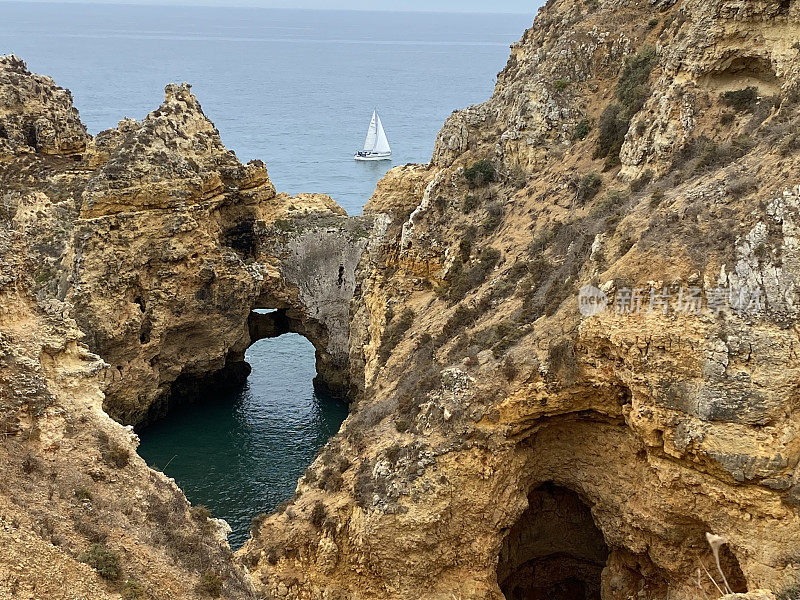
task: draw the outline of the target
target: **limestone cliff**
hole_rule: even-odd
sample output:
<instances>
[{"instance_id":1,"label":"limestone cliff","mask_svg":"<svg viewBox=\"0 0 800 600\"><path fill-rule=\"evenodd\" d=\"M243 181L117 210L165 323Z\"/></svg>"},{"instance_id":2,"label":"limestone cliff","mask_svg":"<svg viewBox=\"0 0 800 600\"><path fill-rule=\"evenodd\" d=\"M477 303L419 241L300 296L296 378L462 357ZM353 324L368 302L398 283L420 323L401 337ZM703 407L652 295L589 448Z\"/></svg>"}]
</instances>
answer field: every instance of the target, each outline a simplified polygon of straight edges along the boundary
<instances>
[{"instance_id":1,"label":"limestone cliff","mask_svg":"<svg viewBox=\"0 0 800 600\"><path fill-rule=\"evenodd\" d=\"M572 2L551 0L515 46L490 101L452 114L441 131L430 165L401 167L388 173L365 210L377 224L359 273L351 330L351 373L364 389L348 420L300 481L295 500L282 514L270 516L242 552L265 590L279 597L382 598L685 598L719 597L722 584L706 534L725 536L719 560L733 592L770 588L781 598L795 598L800 580L800 452L798 410L796 214L800 204L796 134L799 4L787 1L630 1ZM577 297L586 285L609 306L598 314L582 316Z\"/></svg>"},{"instance_id":2,"label":"limestone cliff","mask_svg":"<svg viewBox=\"0 0 800 600\"><path fill-rule=\"evenodd\" d=\"M227 151L186 86L168 86L164 105L140 122L129 120L90 139L65 92L9 57L0 66L0 181L2 185L2 372L4 488L3 592L14 597L61 597L57 581L74 581L78 595L111 597L137 585L156 598L221 591L225 596L324 599L718 598L722 596L795 599L800 585L800 449L796 353L800 144L797 137L800 6L793 1L729 0L550 0L512 52L490 101L452 114L439 134L431 163L390 170L359 220L347 219L327 197L276 195L261 163L242 165ZM205 382L241 377L243 351L253 339L297 330L315 342L321 382L353 393L352 413L300 480L294 499L281 512L256 520L252 538L234 558L203 510L190 511L180 491L134 456L135 435L107 417L134 424L151 419ZM82 560L91 542L120 556L124 574L104 585Z\"/></svg>"},{"instance_id":3,"label":"limestone cliff","mask_svg":"<svg viewBox=\"0 0 800 600\"><path fill-rule=\"evenodd\" d=\"M88 137L68 93L48 78L29 73L20 58L0 57L0 265L0 406L3 464L0 598L148 597L199 597L217 593L234 598L256 597L253 587L225 541L226 524L213 520L202 507L191 507L173 481L147 468L135 452L137 440L130 427L157 417L176 402L193 398L202 385L221 384L248 374L243 352L255 339L299 330L316 345L320 384L347 393L348 305L355 285L354 272L367 236L362 220L351 220L328 196L276 194L262 162L243 165L224 145L187 85L167 85L164 104L140 122L125 118L116 129ZM281 330L253 327L255 317L284 324ZM258 307L276 309L266 316L251 312Z\"/></svg>"}]
</instances>

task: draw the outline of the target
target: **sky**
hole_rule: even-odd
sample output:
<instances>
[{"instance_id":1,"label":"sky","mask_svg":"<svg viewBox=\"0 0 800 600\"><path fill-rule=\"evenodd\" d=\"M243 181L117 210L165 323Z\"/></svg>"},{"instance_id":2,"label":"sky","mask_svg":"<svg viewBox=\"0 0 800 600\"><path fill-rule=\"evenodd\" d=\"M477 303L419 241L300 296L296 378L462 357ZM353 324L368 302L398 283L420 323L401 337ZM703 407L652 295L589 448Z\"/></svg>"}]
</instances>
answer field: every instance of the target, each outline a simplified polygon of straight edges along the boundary
<instances>
[{"instance_id":1,"label":"sky","mask_svg":"<svg viewBox=\"0 0 800 600\"><path fill-rule=\"evenodd\" d=\"M328 9L375 10L416 11L518 13L534 14L542 4L544 0L338 0L26 0L30 2L44 1L53 2L72 2L106 4L192 5L203 6L251 6L271 8Z\"/></svg>"}]
</instances>

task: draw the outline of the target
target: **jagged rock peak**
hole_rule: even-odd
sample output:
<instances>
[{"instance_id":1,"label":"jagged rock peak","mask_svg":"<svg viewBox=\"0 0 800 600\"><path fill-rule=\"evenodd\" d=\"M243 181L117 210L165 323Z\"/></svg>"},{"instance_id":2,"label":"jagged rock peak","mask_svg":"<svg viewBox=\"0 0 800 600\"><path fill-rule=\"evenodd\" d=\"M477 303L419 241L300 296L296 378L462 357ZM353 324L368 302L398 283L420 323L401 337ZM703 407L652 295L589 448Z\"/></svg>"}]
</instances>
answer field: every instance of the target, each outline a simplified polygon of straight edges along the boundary
<instances>
[{"instance_id":1,"label":"jagged rock peak","mask_svg":"<svg viewBox=\"0 0 800 600\"><path fill-rule=\"evenodd\" d=\"M249 189L264 186L268 196L275 196L264 165L257 161L244 166L232 151L226 148L215 125L204 113L188 83L166 85L164 102L140 122L127 118L121 121L117 128L98 133L95 149L106 160L87 187L84 197L84 215L95 215L137 208L176 206L179 202L192 202L209 198L231 189Z\"/></svg>"},{"instance_id":2,"label":"jagged rock peak","mask_svg":"<svg viewBox=\"0 0 800 600\"><path fill-rule=\"evenodd\" d=\"M11 54L0 57L0 157L9 156L15 153L72 154L83 152L90 138L74 104L70 91L56 85L50 77L33 74L28 70L25 61Z\"/></svg>"}]
</instances>

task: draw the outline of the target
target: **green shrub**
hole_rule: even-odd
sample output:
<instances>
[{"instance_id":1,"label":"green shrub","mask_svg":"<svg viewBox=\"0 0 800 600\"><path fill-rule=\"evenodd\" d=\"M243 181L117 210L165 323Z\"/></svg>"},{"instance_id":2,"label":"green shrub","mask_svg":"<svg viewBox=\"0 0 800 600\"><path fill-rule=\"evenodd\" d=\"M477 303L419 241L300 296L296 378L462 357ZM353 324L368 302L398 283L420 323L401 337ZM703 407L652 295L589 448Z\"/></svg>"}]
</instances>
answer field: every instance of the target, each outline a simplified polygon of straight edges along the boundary
<instances>
[{"instance_id":1,"label":"green shrub","mask_svg":"<svg viewBox=\"0 0 800 600\"><path fill-rule=\"evenodd\" d=\"M210 569L204 572L197 587L197 591L206 595L213 597L219 597L222 593L224 581L221 576L212 570Z\"/></svg>"},{"instance_id":2,"label":"green shrub","mask_svg":"<svg viewBox=\"0 0 800 600\"><path fill-rule=\"evenodd\" d=\"M483 223L484 229L488 232L494 231L502 223L504 212L503 206L498 202L492 202L487 208L487 215Z\"/></svg>"},{"instance_id":3,"label":"green shrub","mask_svg":"<svg viewBox=\"0 0 800 600\"><path fill-rule=\"evenodd\" d=\"M584 140L588 135L591 130L591 125L589 119L585 118L578 122L578 123L573 134L573 140Z\"/></svg>"},{"instance_id":4,"label":"green shrub","mask_svg":"<svg viewBox=\"0 0 800 600\"><path fill-rule=\"evenodd\" d=\"M324 505L321 501L317 501L314 505L312 510L310 519L313 526L317 529L321 529L327 517L327 513Z\"/></svg>"},{"instance_id":5,"label":"green shrub","mask_svg":"<svg viewBox=\"0 0 800 600\"><path fill-rule=\"evenodd\" d=\"M755 107L758 101L758 89L754 86L750 86L740 90L726 92L721 95L722 101L727 105L739 112L752 111Z\"/></svg>"},{"instance_id":6,"label":"green shrub","mask_svg":"<svg viewBox=\"0 0 800 600\"><path fill-rule=\"evenodd\" d=\"M468 262L471 256L472 246L477 235L477 230L475 226L469 226L465 231L459 243L459 256L462 263Z\"/></svg>"},{"instance_id":7,"label":"green shrub","mask_svg":"<svg viewBox=\"0 0 800 600\"><path fill-rule=\"evenodd\" d=\"M564 91L569 85L571 83L569 79L564 78L560 78L554 82L554 88L558 91Z\"/></svg>"},{"instance_id":8,"label":"green shrub","mask_svg":"<svg viewBox=\"0 0 800 600\"><path fill-rule=\"evenodd\" d=\"M647 30L649 31L655 29L655 28L659 23L659 19L657 18L653 18L648 21L647 26Z\"/></svg>"},{"instance_id":9,"label":"green shrub","mask_svg":"<svg viewBox=\"0 0 800 600\"><path fill-rule=\"evenodd\" d=\"M462 205L462 210L464 214L468 214L474 211L479 205L479 200L473 194L469 194L465 196Z\"/></svg>"},{"instance_id":10,"label":"green shrub","mask_svg":"<svg viewBox=\"0 0 800 600\"><path fill-rule=\"evenodd\" d=\"M80 557L80 560L95 569L101 577L110 580L117 580L121 575L121 570L119 556L109 550L103 545L99 543L92 544Z\"/></svg>"},{"instance_id":11,"label":"green shrub","mask_svg":"<svg viewBox=\"0 0 800 600\"><path fill-rule=\"evenodd\" d=\"M612 190L595 203L590 212L589 219L596 220L615 214L619 209L628 199L627 195L617 190Z\"/></svg>"},{"instance_id":12,"label":"green shrub","mask_svg":"<svg viewBox=\"0 0 800 600\"><path fill-rule=\"evenodd\" d=\"M124 600L139 600L146 597L146 593L144 588L141 583L134 579L127 579L123 585L121 592L121 594Z\"/></svg>"},{"instance_id":13,"label":"green shrub","mask_svg":"<svg viewBox=\"0 0 800 600\"><path fill-rule=\"evenodd\" d=\"M603 111L598 122L598 139L593 158L601 158L611 156L617 156L621 149L624 139L629 127L629 117L620 104L613 102Z\"/></svg>"},{"instance_id":14,"label":"green shrub","mask_svg":"<svg viewBox=\"0 0 800 600\"><path fill-rule=\"evenodd\" d=\"M717 168L728 164L743 157L755 146L755 142L747 136L739 136L731 141L720 144L712 141L706 141L703 147L696 165L696 171L702 171Z\"/></svg>"},{"instance_id":15,"label":"green shrub","mask_svg":"<svg viewBox=\"0 0 800 600\"><path fill-rule=\"evenodd\" d=\"M603 179L599 174L594 173L583 176L579 181L577 185L577 200L581 205L584 204L596 196L603 184Z\"/></svg>"},{"instance_id":16,"label":"green shrub","mask_svg":"<svg viewBox=\"0 0 800 600\"><path fill-rule=\"evenodd\" d=\"M631 117L641 109L650 93L646 84L655 65L657 56L654 47L646 46L635 55L627 59L621 75L616 87L616 95Z\"/></svg>"},{"instance_id":17,"label":"green shrub","mask_svg":"<svg viewBox=\"0 0 800 600\"><path fill-rule=\"evenodd\" d=\"M474 320L476 316L474 310L467 307L463 303L457 305L456 309L446 322L442 329L442 342L452 338L455 334Z\"/></svg>"},{"instance_id":18,"label":"green shrub","mask_svg":"<svg viewBox=\"0 0 800 600\"><path fill-rule=\"evenodd\" d=\"M488 161L483 159L474 163L469 167L464 170L464 175L470 187L477 187L495 181L496 177L496 172L494 166Z\"/></svg>"},{"instance_id":19,"label":"green shrub","mask_svg":"<svg viewBox=\"0 0 800 600\"><path fill-rule=\"evenodd\" d=\"M610 104L603 112L598 125L599 135L594 158L618 157L632 118L643 106L650 92L647 82L656 62L657 55L654 48L646 46L635 55L627 59L621 75L615 89L615 94L618 101ZM612 160L609 165L613 164Z\"/></svg>"},{"instance_id":20,"label":"green shrub","mask_svg":"<svg viewBox=\"0 0 800 600\"><path fill-rule=\"evenodd\" d=\"M88 501L92 499L91 493L85 488L82 487L75 490L75 497L80 501Z\"/></svg>"},{"instance_id":21,"label":"green shrub","mask_svg":"<svg viewBox=\"0 0 800 600\"><path fill-rule=\"evenodd\" d=\"M452 303L458 302L464 298L468 292L481 285L500 259L500 252L492 248L486 248L480 254L477 262L465 267L460 263L455 263L448 275L446 285L443 289L444 296Z\"/></svg>"}]
</instances>

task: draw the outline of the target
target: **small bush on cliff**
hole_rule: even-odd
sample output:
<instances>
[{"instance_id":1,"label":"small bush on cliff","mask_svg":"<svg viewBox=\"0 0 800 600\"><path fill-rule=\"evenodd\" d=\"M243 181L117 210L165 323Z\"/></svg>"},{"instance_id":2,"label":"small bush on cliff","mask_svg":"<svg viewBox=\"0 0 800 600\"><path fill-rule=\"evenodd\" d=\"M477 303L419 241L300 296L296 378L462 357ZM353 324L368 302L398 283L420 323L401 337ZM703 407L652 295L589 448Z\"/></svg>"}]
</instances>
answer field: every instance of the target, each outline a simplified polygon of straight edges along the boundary
<instances>
[{"instance_id":1,"label":"small bush on cliff","mask_svg":"<svg viewBox=\"0 0 800 600\"><path fill-rule=\"evenodd\" d=\"M632 115L640 110L649 94L649 90L646 84L655 65L657 56L655 48L646 46L635 55L627 59L621 75L616 87L616 94L621 103Z\"/></svg>"},{"instance_id":2,"label":"small bush on cliff","mask_svg":"<svg viewBox=\"0 0 800 600\"><path fill-rule=\"evenodd\" d=\"M224 581L221 576L212 570L210 569L204 572L197 587L197 591L206 595L213 597L219 597L222 593Z\"/></svg>"},{"instance_id":3,"label":"small bush on cliff","mask_svg":"<svg viewBox=\"0 0 800 600\"><path fill-rule=\"evenodd\" d=\"M266 513L260 513L255 517L251 520L250 529L250 533L252 538L258 538L260 534L261 527L269 515ZM281 512L276 507L276 512L280 513ZM283 508L285 509L285 505Z\"/></svg>"},{"instance_id":4,"label":"small bush on cliff","mask_svg":"<svg viewBox=\"0 0 800 600\"><path fill-rule=\"evenodd\" d=\"M500 371L507 381L511 381L515 380L519 373L519 368L515 361L510 357L505 357L505 359L501 362L500 367Z\"/></svg>"},{"instance_id":5,"label":"small bush on cliff","mask_svg":"<svg viewBox=\"0 0 800 600\"><path fill-rule=\"evenodd\" d=\"M317 529L321 529L327 517L327 513L324 505L321 501L317 501L314 506L311 512L310 520L313 526Z\"/></svg>"},{"instance_id":6,"label":"small bush on cliff","mask_svg":"<svg viewBox=\"0 0 800 600\"><path fill-rule=\"evenodd\" d=\"M471 188L478 187L488 183L494 182L496 178L496 172L494 167L488 160L482 159L474 163L463 171L464 176Z\"/></svg>"},{"instance_id":7,"label":"small bush on cliff","mask_svg":"<svg viewBox=\"0 0 800 600\"><path fill-rule=\"evenodd\" d=\"M474 242L477 235L477 228L474 226L469 226L465 231L459 243L459 257L462 263L468 262L471 256L472 248Z\"/></svg>"},{"instance_id":8,"label":"small bush on cliff","mask_svg":"<svg viewBox=\"0 0 800 600\"><path fill-rule=\"evenodd\" d=\"M482 284L500 259L500 252L492 248L486 248L481 253L477 262L464 268L459 262L454 264L448 276L448 281L442 291L444 295L453 305L463 299L469 292Z\"/></svg>"},{"instance_id":9,"label":"small bush on cliff","mask_svg":"<svg viewBox=\"0 0 800 600\"><path fill-rule=\"evenodd\" d=\"M643 106L650 93L650 89L647 82L656 62L657 56L654 48L646 46L635 55L627 59L621 75L615 90L615 94L618 101L609 105L602 114L599 123L599 134L594 158L614 157L618 156L633 117Z\"/></svg>"},{"instance_id":10,"label":"small bush on cliff","mask_svg":"<svg viewBox=\"0 0 800 600\"><path fill-rule=\"evenodd\" d=\"M147 597L147 595L144 587L138 580L132 579L127 579L123 585L121 592L122 598L125 600L139 600Z\"/></svg>"},{"instance_id":11,"label":"small bush on cliff","mask_svg":"<svg viewBox=\"0 0 800 600\"><path fill-rule=\"evenodd\" d=\"M603 112L600 117L598 124L598 136L597 145L594 154L594 158L601 158L619 154L625 136L629 127L629 119L621 106L616 103L611 103Z\"/></svg>"},{"instance_id":12,"label":"small bush on cliff","mask_svg":"<svg viewBox=\"0 0 800 600\"><path fill-rule=\"evenodd\" d=\"M380 350L381 361L386 362L393 351L403 338L406 333L413 323L415 315L413 309L405 308L397 320L391 320L387 326L385 331Z\"/></svg>"},{"instance_id":13,"label":"small bush on cliff","mask_svg":"<svg viewBox=\"0 0 800 600\"><path fill-rule=\"evenodd\" d=\"M569 79L564 78L560 78L554 82L554 88L558 91L562 91L566 90L570 83L571 83Z\"/></svg>"},{"instance_id":14,"label":"small bush on cliff","mask_svg":"<svg viewBox=\"0 0 800 600\"><path fill-rule=\"evenodd\" d=\"M591 130L591 125L589 119L584 118L577 124L575 130L573 134L573 140L584 140L588 135Z\"/></svg>"},{"instance_id":15,"label":"small bush on cliff","mask_svg":"<svg viewBox=\"0 0 800 600\"><path fill-rule=\"evenodd\" d=\"M487 208L487 215L483 223L483 227L486 232L491 232L498 228L502 222L505 210L500 202L492 202Z\"/></svg>"},{"instance_id":16,"label":"small bush on cliff","mask_svg":"<svg viewBox=\"0 0 800 600\"><path fill-rule=\"evenodd\" d=\"M721 96L723 102L738 112L752 111L758 102L758 90L754 85L740 90L724 92Z\"/></svg>"},{"instance_id":17,"label":"small bush on cliff","mask_svg":"<svg viewBox=\"0 0 800 600\"><path fill-rule=\"evenodd\" d=\"M465 195L462 205L462 210L464 214L469 214L475 210L479 205L480 202L477 197L471 194Z\"/></svg>"},{"instance_id":18,"label":"small bush on cliff","mask_svg":"<svg viewBox=\"0 0 800 600\"><path fill-rule=\"evenodd\" d=\"M777 594L777 600L796 600L800 599L800 585L787 588Z\"/></svg>"},{"instance_id":19,"label":"small bush on cliff","mask_svg":"<svg viewBox=\"0 0 800 600\"><path fill-rule=\"evenodd\" d=\"M94 543L80 556L80 560L95 569L101 577L110 580L117 580L121 575L120 561L118 555L107 549L103 544Z\"/></svg>"},{"instance_id":20,"label":"small bush on cliff","mask_svg":"<svg viewBox=\"0 0 800 600\"><path fill-rule=\"evenodd\" d=\"M193 519L199 522L204 523L211 517L211 512L206 506L202 505L195 505L190 510L190 514Z\"/></svg>"},{"instance_id":21,"label":"small bush on cliff","mask_svg":"<svg viewBox=\"0 0 800 600\"><path fill-rule=\"evenodd\" d=\"M738 136L731 141L718 144L707 139L702 145L702 149L695 167L696 171L701 172L722 167L746 155L755 146L755 142L747 136Z\"/></svg>"},{"instance_id":22,"label":"small bush on cliff","mask_svg":"<svg viewBox=\"0 0 800 600\"><path fill-rule=\"evenodd\" d=\"M603 184L603 179L598 173L593 173L584 176L578 181L576 199L581 206L596 196Z\"/></svg>"}]
</instances>

